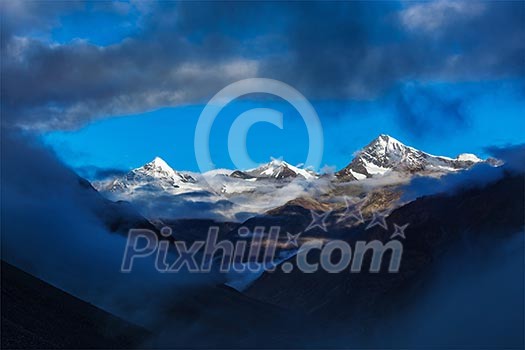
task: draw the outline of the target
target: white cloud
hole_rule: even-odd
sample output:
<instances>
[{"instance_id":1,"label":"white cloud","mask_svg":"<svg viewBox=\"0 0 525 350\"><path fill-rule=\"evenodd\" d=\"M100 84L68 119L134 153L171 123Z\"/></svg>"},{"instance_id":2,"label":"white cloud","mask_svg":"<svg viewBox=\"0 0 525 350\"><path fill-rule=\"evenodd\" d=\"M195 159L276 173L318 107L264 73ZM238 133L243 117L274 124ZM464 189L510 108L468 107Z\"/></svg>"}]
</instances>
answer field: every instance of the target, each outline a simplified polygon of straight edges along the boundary
<instances>
[{"instance_id":1,"label":"white cloud","mask_svg":"<svg viewBox=\"0 0 525 350\"><path fill-rule=\"evenodd\" d=\"M403 25L408 29L413 31L422 30L428 32L433 32L459 19L463 20L478 16L484 12L485 8L484 4L477 2L469 2L445 0L439 0L433 2L413 4L401 12L400 19Z\"/></svg>"}]
</instances>

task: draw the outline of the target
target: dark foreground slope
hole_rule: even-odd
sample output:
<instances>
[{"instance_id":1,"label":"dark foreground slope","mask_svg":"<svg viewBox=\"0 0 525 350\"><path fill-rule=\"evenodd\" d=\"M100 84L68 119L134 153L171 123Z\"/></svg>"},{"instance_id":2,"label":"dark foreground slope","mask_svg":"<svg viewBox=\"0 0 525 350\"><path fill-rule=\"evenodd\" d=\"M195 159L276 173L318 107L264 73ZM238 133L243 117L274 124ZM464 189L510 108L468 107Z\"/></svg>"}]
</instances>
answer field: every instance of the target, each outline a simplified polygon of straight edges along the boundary
<instances>
[{"instance_id":1,"label":"dark foreground slope","mask_svg":"<svg viewBox=\"0 0 525 350\"><path fill-rule=\"evenodd\" d=\"M1 349L14 348L128 348L138 346L147 338L147 332L143 329L129 323L34 277L3 261L1 267Z\"/></svg>"},{"instance_id":2,"label":"dark foreground slope","mask_svg":"<svg viewBox=\"0 0 525 350\"><path fill-rule=\"evenodd\" d=\"M232 289L224 286L209 286L187 291L184 295L173 295L181 298L177 301L166 300L164 311L156 315L158 320L151 326L151 332L119 318L63 291L7 263L2 260L1 283L1 349L44 349L65 348L78 349L101 348L291 348L301 341L300 332L296 327L290 328L290 324L300 325L305 318L285 311L280 308L251 299Z\"/></svg>"},{"instance_id":3,"label":"dark foreground slope","mask_svg":"<svg viewBox=\"0 0 525 350\"><path fill-rule=\"evenodd\" d=\"M390 229L395 224L409 224L405 234L403 255L399 273L387 273L385 263L380 273L372 273L365 269L359 273L344 272L332 274L321 269L308 275L295 268L289 274L278 268L272 273L267 272L244 292L249 296L267 303L306 313L333 331L332 337L327 336L320 345L327 348L331 343L337 347L349 344L336 339L344 334L350 338L364 340L366 346L379 347L392 346L399 347L420 346L451 347L513 347L523 345L523 247L524 179L522 174L509 175L484 187L467 189L455 193L423 197L393 211L386 220ZM368 242L374 239L387 243L393 231L375 227L366 231L365 225L348 229L334 225L328 238L335 237L346 240L352 247L357 240ZM422 327L431 325L427 335L417 338L412 329ZM320 256L317 250L309 254L309 263L319 263ZM369 266L371 256L367 255L364 266ZM385 339L385 329L394 331ZM410 311L418 316L403 316ZM392 320L393 325L386 326L386 320ZM507 325L506 329L500 330L499 324ZM290 262L297 266L292 258Z\"/></svg>"}]
</instances>

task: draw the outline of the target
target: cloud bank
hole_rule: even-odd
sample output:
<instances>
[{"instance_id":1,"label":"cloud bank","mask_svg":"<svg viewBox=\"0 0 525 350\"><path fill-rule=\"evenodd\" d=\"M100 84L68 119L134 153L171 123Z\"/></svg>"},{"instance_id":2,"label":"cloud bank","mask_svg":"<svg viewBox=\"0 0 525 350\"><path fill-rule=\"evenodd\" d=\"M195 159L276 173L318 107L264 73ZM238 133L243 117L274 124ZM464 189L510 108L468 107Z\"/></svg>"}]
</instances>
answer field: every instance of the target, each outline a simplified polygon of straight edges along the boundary
<instances>
[{"instance_id":1,"label":"cloud bank","mask_svg":"<svg viewBox=\"0 0 525 350\"><path fill-rule=\"evenodd\" d=\"M427 3L314 2L300 3L217 2L203 4L198 2L128 3L76 3L2 2L2 106L3 125L44 129L72 129L96 119L151 110L165 106L204 102L225 85L244 78L263 77L279 79L296 87L311 99L366 99L373 98L405 81L474 81L524 77L524 5L519 2L461 2L441 0ZM100 28L99 34L83 33L78 27L66 28L64 20L79 13L87 18L94 14L114 16L116 28ZM100 44L105 30L117 36L113 43ZM71 30L70 36L57 38L56 29ZM103 26L93 16L87 27ZM132 27L118 36L120 28ZM444 108L457 108L453 101Z\"/></svg>"}]
</instances>

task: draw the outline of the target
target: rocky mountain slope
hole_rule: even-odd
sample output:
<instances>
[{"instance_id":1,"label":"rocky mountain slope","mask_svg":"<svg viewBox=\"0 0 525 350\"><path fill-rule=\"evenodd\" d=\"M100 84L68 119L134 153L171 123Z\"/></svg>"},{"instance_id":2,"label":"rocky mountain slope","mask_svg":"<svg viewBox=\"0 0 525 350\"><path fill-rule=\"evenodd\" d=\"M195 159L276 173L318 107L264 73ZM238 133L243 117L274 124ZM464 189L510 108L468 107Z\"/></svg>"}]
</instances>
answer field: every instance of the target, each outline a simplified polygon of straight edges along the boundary
<instances>
[{"instance_id":1,"label":"rocky mountain slope","mask_svg":"<svg viewBox=\"0 0 525 350\"><path fill-rule=\"evenodd\" d=\"M405 145L389 135L381 134L356 154L355 158L344 168L335 174L341 179L348 180L360 180L372 177L376 177L385 175L391 172L425 175L434 175L468 169L474 165L484 161L474 155L466 153L458 155L455 159L443 156L435 156Z\"/></svg>"}]
</instances>

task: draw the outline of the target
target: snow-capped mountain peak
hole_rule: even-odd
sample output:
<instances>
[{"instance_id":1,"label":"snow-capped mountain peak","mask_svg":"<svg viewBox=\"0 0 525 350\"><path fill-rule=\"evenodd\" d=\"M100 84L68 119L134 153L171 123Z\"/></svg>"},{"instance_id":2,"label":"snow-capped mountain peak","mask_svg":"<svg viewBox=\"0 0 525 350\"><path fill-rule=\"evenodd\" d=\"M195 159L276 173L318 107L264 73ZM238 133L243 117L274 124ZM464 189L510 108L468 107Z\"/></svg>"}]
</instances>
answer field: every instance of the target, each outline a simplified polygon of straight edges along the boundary
<instances>
[{"instance_id":1,"label":"snow-capped mountain peak","mask_svg":"<svg viewBox=\"0 0 525 350\"><path fill-rule=\"evenodd\" d=\"M483 161L476 156L468 153L461 154L455 159L449 157L439 156L435 156L406 145L394 138L385 134L381 134L366 146L355 154L355 157L349 165L337 173L338 177L350 180L359 180L385 174L392 171L415 174L443 173L466 169L479 162Z\"/></svg>"},{"instance_id":2,"label":"snow-capped mountain peak","mask_svg":"<svg viewBox=\"0 0 525 350\"><path fill-rule=\"evenodd\" d=\"M121 178L117 178L104 188L102 190L113 192L122 192L135 191L143 189L154 189L154 188L166 190L178 189L186 184L194 183L195 179L189 175L175 171L160 157L155 157L153 160L140 167L133 169Z\"/></svg>"},{"instance_id":3,"label":"snow-capped mountain peak","mask_svg":"<svg viewBox=\"0 0 525 350\"><path fill-rule=\"evenodd\" d=\"M391 136L386 134L381 134L374 140L373 140L369 146L374 145L388 149L393 150L402 148L407 147L407 146L403 144L403 143Z\"/></svg>"},{"instance_id":4,"label":"snow-capped mountain peak","mask_svg":"<svg viewBox=\"0 0 525 350\"><path fill-rule=\"evenodd\" d=\"M232 177L242 178L247 179L247 178L268 179L279 179L294 178L299 176L308 179L313 179L317 176L313 172L294 166L284 161L284 160L272 158L272 160L268 163L263 164L256 168L243 171L236 171L231 174Z\"/></svg>"},{"instance_id":5,"label":"snow-capped mountain peak","mask_svg":"<svg viewBox=\"0 0 525 350\"><path fill-rule=\"evenodd\" d=\"M155 167L169 171L173 171L173 169L161 158L157 156L150 162L145 165L150 165L154 167Z\"/></svg>"},{"instance_id":6,"label":"snow-capped mountain peak","mask_svg":"<svg viewBox=\"0 0 525 350\"><path fill-rule=\"evenodd\" d=\"M163 159L159 157L155 157L152 161L147 163L143 166L135 169L132 171L141 172L156 177L168 176L172 176L176 174L176 171L171 168Z\"/></svg>"}]
</instances>

